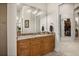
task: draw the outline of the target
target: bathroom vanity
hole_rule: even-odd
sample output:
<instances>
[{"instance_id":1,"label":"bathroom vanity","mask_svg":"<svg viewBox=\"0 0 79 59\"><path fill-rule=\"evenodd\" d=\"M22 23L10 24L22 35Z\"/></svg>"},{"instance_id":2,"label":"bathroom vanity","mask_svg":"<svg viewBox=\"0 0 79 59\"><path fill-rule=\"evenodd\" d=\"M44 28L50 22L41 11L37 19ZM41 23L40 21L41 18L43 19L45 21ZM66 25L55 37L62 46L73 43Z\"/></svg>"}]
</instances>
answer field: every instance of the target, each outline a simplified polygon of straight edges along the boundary
<instances>
[{"instance_id":1,"label":"bathroom vanity","mask_svg":"<svg viewBox=\"0 0 79 59\"><path fill-rule=\"evenodd\" d=\"M48 22L47 15L47 11L45 11L47 7L43 7L45 8L43 10L34 6L30 6L29 4L25 5L27 4L22 4L22 7L20 8L17 7L17 27L16 25L17 31L17 55L20 56L37 56L44 55L50 52L54 51L55 45L55 34L52 32L56 32L54 31L54 27L52 26L54 26L53 22L48 23L47 20ZM28 10L31 10L29 13ZM46 6L46 4L43 5Z\"/></svg>"},{"instance_id":2,"label":"bathroom vanity","mask_svg":"<svg viewBox=\"0 0 79 59\"><path fill-rule=\"evenodd\" d=\"M31 35L19 36L17 42L17 55L20 56L37 56L44 55L50 52L54 51L55 45L55 34L39 34L35 35Z\"/></svg>"}]
</instances>

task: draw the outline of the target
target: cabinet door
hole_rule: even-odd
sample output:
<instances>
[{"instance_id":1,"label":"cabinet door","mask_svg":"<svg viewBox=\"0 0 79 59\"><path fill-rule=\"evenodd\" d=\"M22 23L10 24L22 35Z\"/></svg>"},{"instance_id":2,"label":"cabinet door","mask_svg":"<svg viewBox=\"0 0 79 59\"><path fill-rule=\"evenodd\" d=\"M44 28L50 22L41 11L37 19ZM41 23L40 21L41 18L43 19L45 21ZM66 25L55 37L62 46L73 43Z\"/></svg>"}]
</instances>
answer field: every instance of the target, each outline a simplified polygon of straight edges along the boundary
<instances>
[{"instance_id":1,"label":"cabinet door","mask_svg":"<svg viewBox=\"0 0 79 59\"><path fill-rule=\"evenodd\" d=\"M55 48L55 38L54 34L52 38L51 36L51 43L53 43L53 51Z\"/></svg>"},{"instance_id":2,"label":"cabinet door","mask_svg":"<svg viewBox=\"0 0 79 59\"><path fill-rule=\"evenodd\" d=\"M30 48L19 48L18 51L18 56L30 56L31 54L30 55L31 51L30 53Z\"/></svg>"},{"instance_id":3,"label":"cabinet door","mask_svg":"<svg viewBox=\"0 0 79 59\"><path fill-rule=\"evenodd\" d=\"M48 37L47 36L45 40L44 38L44 43L45 51L44 49L45 52L44 53L46 54L50 52L50 38Z\"/></svg>"},{"instance_id":4,"label":"cabinet door","mask_svg":"<svg viewBox=\"0 0 79 59\"><path fill-rule=\"evenodd\" d=\"M40 45L34 45L36 46L31 46L31 56L37 56L41 55L40 49Z\"/></svg>"},{"instance_id":5,"label":"cabinet door","mask_svg":"<svg viewBox=\"0 0 79 59\"><path fill-rule=\"evenodd\" d=\"M41 51L40 53L40 46L41 42L40 38L33 38L31 41L31 55L34 56L40 55Z\"/></svg>"},{"instance_id":6,"label":"cabinet door","mask_svg":"<svg viewBox=\"0 0 79 59\"><path fill-rule=\"evenodd\" d=\"M31 54L30 51L30 40L20 40L22 41L18 41L17 44L17 55L21 55L25 56L26 55L27 56Z\"/></svg>"},{"instance_id":7,"label":"cabinet door","mask_svg":"<svg viewBox=\"0 0 79 59\"><path fill-rule=\"evenodd\" d=\"M7 3L0 3L0 56L7 56L8 52L7 51Z\"/></svg>"},{"instance_id":8,"label":"cabinet door","mask_svg":"<svg viewBox=\"0 0 79 59\"><path fill-rule=\"evenodd\" d=\"M47 47L49 47L48 42L48 38L46 37L42 37L41 40L41 55L43 55L49 52L46 50L50 48Z\"/></svg>"},{"instance_id":9,"label":"cabinet door","mask_svg":"<svg viewBox=\"0 0 79 59\"><path fill-rule=\"evenodd\" d=\"M55 42L54 43L55 38L54 40L53 36L47 36L45 37L44 37L40 40L42 40L41 50L43 55L48 53L54 50Z\"/></svg>"},{"instance_id":10,"label":"cabinet door","mask_svg":"<svg viewBox=\"0 0 79 59\"><path fill-rule=\"evenodd\" d=\"M49 50L50 52L54 50L55 47L53 46L55 45L53 39L50 39L49 44Z\"/></svg>"},{"instance_id":11,"label":"cabinet door","mask_svg":"<svg viewBox=\"0 0 79 59\"><path fill-rule=\"evenodd\" d=\"M49 40L47 36L44 40L44 48L45 50L49 49L49 42L50 38Z\"/></svg>"}]
</instances>

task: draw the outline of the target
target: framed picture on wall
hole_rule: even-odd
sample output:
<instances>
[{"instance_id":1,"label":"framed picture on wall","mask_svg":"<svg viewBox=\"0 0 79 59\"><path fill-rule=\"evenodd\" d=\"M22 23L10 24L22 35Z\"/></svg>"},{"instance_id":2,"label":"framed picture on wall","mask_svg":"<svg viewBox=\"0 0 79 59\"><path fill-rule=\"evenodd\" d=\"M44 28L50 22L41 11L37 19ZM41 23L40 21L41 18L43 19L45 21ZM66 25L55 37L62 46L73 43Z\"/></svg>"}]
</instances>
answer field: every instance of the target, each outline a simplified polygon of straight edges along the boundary
<instances>
[{"instance_id":1,"label":"framed picture on wall","mask_svg":"<svg viewBox=\"0 0 79 59\"><path fill-rule=\"evenodd\" d=\"M29 20L25 20L25 28L29 28Z\"/></svg>"}]
</instances>

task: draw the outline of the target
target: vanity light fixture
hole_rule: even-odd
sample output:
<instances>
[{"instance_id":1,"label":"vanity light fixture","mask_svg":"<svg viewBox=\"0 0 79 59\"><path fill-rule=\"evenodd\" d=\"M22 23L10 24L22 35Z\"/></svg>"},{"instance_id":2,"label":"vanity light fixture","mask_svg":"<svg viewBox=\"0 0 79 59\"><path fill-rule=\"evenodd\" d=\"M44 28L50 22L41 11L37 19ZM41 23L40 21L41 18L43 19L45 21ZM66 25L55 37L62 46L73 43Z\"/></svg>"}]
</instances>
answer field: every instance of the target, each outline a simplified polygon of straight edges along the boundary
<instances>
[{"instance_id":1,"label":"vanity light fixture","mask_svg":"<svg viewBox=\"0 0 79 59\"><path fill-rule=\"evenodd\" d=\"M36 14L39 15L43 14L43 12L41 11Z\"/></svg>"},{"instance_id":2,"label":"vanity light fixture","mask_svg":"<svg viewBox=\"0 0 79 59\"><path fill-rule=\"evenodd\" d=\"M37 14L38 11L36 10L31 13L36 14Z\"/></svg>"},{"instance_id":3,"label":"vanity light fixture","mask_svg":"<svg viewBox=\"0 0 79 59\"><path fill-rule=\"evenodd\" d=\"M33 10L30 9L28 9L27 12L29 13Z\"/></svg>"}]
</instances>

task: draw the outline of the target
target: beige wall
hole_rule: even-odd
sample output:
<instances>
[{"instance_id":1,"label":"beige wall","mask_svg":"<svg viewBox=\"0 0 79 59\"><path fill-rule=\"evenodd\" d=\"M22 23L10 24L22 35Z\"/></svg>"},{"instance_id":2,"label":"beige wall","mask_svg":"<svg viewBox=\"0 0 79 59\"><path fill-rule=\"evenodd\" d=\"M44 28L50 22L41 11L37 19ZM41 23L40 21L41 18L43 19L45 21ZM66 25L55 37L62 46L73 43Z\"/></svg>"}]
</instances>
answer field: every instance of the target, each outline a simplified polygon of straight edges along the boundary
<instances>
[{"instance_id":1,"label":"beige wall","mask_svg":"<svg viewBox=\"0 0 79 59\"><path fill-rule=\"evenodd\" d=\"M0 55L7 55L7 4L0 3Z\"/></svg>"},{"instance_id":2,"label":"beige wall","mask_svg":"<svg viewBox=\"0 0 79 59\"><path fill-rule=\"evenodd\" d=\"M13 3L9 4L11 3L7 4L7 55L9 56L13 56L17 55L17 44L16 43L17 39L16 36L17 38L16 31L16 20L17 22L16 18L17 14L16 8L17 10L16 6L17 5Z\"/></svg>"}]
</instances>

